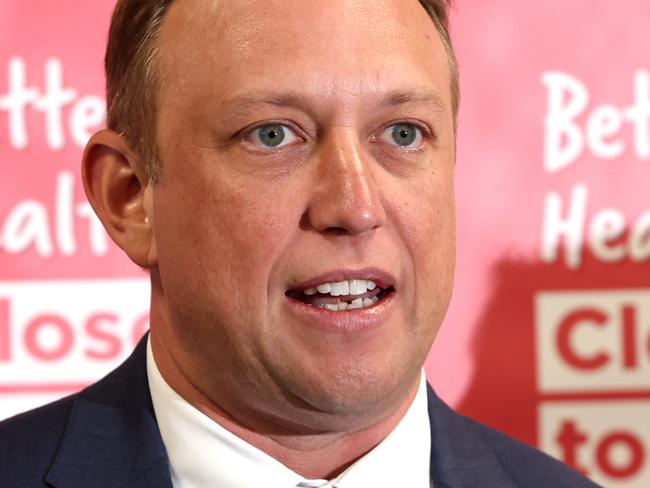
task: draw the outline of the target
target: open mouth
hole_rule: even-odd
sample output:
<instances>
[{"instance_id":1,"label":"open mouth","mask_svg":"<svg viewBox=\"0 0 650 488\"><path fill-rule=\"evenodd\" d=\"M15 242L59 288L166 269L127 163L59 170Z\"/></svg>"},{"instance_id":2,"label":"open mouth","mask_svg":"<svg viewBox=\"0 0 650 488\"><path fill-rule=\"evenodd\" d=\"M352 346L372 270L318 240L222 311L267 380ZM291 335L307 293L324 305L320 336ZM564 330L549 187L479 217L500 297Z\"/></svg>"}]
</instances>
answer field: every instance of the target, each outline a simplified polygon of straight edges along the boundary
<instances>
[{"instance_id":1,"label":"open mouth","mask_svg":"<svg viewBox=\"0 0 650 488\"><path fill-rule=\"evenodd\" d=\"M391 286L382 287L372 280L358 279L351 279L337 282L328 282L304 289L293 289L286 292L286 296L300 301L311 306L323 308L330 311L342 311L369 308L374 306L389 296L395 289Z\"/></svg>"}]
</instances>

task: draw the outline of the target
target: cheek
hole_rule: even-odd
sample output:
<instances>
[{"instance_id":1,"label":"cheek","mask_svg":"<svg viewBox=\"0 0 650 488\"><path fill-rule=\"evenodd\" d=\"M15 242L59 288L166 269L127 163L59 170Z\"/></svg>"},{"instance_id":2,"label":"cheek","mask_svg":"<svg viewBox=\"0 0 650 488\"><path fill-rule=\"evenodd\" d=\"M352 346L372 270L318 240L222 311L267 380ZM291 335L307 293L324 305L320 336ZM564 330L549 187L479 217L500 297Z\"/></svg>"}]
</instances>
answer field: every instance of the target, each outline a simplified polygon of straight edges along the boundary
<instances>
[{"instance_id":1,"label":"cheek","mask_svg":"<svg viewBox=\"0 0 650 488\"><path fill-rule=\"evenodd\" d=\"M438 260L438 256L452 256L455 245L455 208L453 183L450 177L443 180L428 179L399 190L401 204L396 207L396 221L399 222L401 232L411 254L415 261L429 262Z\"/></svg>"},{"instance_id":2,"label":"cheek","mask_svg":"<svg viewBox=\"0 0 650 488\"><path fill-rule=\"evenodd\" d=\"M298 228L299 217L292 214L292 205L288 200L276 194L272 186L256 186L250 183L240 184L233 178L226 184L222 178L206 175L198 175L190 181L177 180L178 184L163 188L157 199L157 207L156 231L162 271L166 264L171 270L175 267L180 269L193 288L209 294L220 294L229 296L234 309L250 309L250 300L265 300L270 271L275 261L286 247L294 228ZM170 182L174 175L168 175Z\"/></svg>"},{"instance_id":3,"label":"cheek","mask_svg":"<svg viewBox=\"0 0 650 488\"><path fill-rule=\"evenodd\" d=\"M429 180L425 183L416 185L402 193L409 197L399 209L397 218L401 225L402 238L412 261L414 309L419 310L427 316L425 320L432 318L439 320L445 311L451 295L455 263L455 210L453 181L450 176L442 181Z\"/></svg>"}]
</instances>

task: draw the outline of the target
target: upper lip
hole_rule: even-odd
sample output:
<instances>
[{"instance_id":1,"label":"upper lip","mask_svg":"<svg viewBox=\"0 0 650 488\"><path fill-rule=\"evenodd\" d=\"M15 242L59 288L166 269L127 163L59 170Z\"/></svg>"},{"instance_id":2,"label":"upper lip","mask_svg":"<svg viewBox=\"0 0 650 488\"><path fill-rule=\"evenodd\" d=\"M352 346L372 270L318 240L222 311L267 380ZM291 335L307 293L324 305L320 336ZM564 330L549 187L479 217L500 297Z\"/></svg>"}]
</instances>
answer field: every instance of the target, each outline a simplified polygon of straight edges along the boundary
<instances>
[{"instance_id":1,"label":"upper lip","mask_svg":"<svg viewBox=\"0 0 650 488\"><path fill-rule=\"evenodd\" d=\"M358 279L370 280L374 282L381 288L388 288L395 285L395 279L391 274L376 267L368 267L359 269L341 269L328 272L309 279L305 281L290 286L289 290L303 290L315 287L321 284L326 283L338 282L347 280Z\"/></svg>"}]
</instances>

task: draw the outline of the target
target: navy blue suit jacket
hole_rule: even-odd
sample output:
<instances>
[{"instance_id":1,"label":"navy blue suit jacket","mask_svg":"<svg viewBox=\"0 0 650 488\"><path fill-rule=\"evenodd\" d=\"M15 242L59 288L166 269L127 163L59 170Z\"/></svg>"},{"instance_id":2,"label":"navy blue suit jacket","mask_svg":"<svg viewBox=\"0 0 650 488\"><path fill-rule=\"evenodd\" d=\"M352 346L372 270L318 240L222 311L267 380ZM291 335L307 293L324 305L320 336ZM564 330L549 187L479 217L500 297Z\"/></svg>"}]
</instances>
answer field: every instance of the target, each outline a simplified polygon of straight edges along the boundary
<instances>
[{"instance_id":1,"label":"navy blue suit jacket","mask_svg":"<svg viewBox=\"0 0 650 488\"><path fill-rule=\"evenodd\" d=\"M0 423L0 486L7 488L53 487L58 488L132 488L139 487L172 488L165 449L158 430L150 396L146 371L146 341L142 340L129 359L105 378L79 393L38 409L17 416ZM513 487L585 488L597 486L562 464L526 445L455 413L428 388L428 399L432 441L431 476L436 488Z\"/></svg>"}]
</instances>

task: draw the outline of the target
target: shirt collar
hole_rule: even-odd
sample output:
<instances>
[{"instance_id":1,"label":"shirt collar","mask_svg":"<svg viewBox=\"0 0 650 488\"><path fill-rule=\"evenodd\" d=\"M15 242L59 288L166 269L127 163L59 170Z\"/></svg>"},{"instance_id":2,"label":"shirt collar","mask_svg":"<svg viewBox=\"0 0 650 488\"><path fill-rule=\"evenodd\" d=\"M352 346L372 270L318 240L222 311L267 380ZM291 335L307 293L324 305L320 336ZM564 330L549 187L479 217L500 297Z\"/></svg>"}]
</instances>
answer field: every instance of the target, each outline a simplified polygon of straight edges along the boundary
<instances>
[{"instance_id":1,"label":"shirt collar","mask_svg":"<svg viewBox=\"0 0 650 488\"><path fill-rule=\"evenodd\" d=\"M157 368L153 355L149 338L147 349L147 372L154 410L163 442L167 451L174 488L204 488L217 486L227 488L247 488L253 486L270 486L279 488L310 487L363 488L371 486L376 488L402 486L429 488L431 438L427 405L426 382L423 372L415 399L402 419L391 433L372 450L353 464L334 480L306 480L267 454L231 433L180 397L166 382Z\"/></svg>"}]
</instances>

